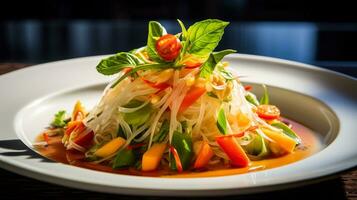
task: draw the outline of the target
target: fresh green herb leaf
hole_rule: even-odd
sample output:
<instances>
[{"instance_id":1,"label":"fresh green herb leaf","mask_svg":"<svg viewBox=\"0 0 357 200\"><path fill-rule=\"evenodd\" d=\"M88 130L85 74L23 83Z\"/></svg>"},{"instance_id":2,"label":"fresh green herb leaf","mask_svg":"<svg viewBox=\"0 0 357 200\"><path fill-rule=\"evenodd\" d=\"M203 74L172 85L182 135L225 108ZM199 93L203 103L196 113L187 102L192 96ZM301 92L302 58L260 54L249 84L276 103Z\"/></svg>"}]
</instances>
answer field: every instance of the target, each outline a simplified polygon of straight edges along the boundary
<instances>
[{"instance_id":1,"label":"fresh green herb leaf","mask_svg":"<svg viewBox=\"0 0 357 200\"><path fill-rule=\"evenodd\" d=\"M261 105L265 105L269 104L269 96L267 88L265 85L263 85L264 93L261 99L260 98L260 103Z\"/></svg>"},{"instance_id":2,"label":"fresh green herb leaf","mask_svg":"<svg viewBox=\"0 0 357 200\"><path fill-rule=\"evenodd\" d=\"M187 31L187 42L184 49L190 54L193 54L204 57L208 56L217 46L222 37L224 33L224 28L230 23L215 19L208 19L203 21L198 22L189 27Z\"/></svg>"},{"instance_id":3,"label":"fresh green herb leaf","mask_svg":"<svg viewBox=\"0 0 357 200\"><path fill-rule=\"evenodd\" d=\"M112 167L115 169L126 168L134 165L136 160L136 157L134 153L133 149L125 148L123 149L121 149L117 154L114 160L113 165Z\"/></svg>"},{"instance_id":4,"label":"fresh green herb leaf","mask_svg":"<svg viewBox=\"0 0 357 200\"><path fill-rule=\"evenodd\" d=\"M111 75L115 74L119 72L123 69L127 67L134 67L143 63L138 57L133 54L126 52L122 52L115 55L101 60L99 64L98 64L96 68L99 73L106 75Z\"/></svg>"},{"instance_id":5,"label":"fresh green herb leaf","mask_svg":"<svg viewBox=\"0 0 357 200\"><path fill-rule=\"evenodd\" d=\"M252 104L256 106L259 106L260 104L255 95L249 92L248 92L246 96L245 97L246 100Z\"/></svg>"},{"instance_id":6,"label":"fresh green herb leaf","mask_svg":"<svg viewBox=\"0 0 357 200\"><path fill-rule=\"evenodd\" d=\"M209 57L203 65L201 66L200 71L200 77L207 78L212 74L216 66L223 58L225 56L232 53L235 53L236 51L231 49L227 49L222 51L216 52L211 53Z\"/></svg>"},{"instance_id":7,"label":"fresh green herb leaf","mask_svg":"<svg viewBox=\"0 0 357 200\"><path fill-rule=\"evenodd\" d=\"M159 38L167 33L165 29L159 22L155 21L150 21L149 23L149 27L147 43L147 52L149 56L152 60L160 63L164 62L160 57L157 52L156 49L156 43Z\"/></svg>"},{"instance_id":8,"label":"fresh green herb leaf","mask_svg":"<svg viewBox=\"0 0 357 200\"><path fill-rule=\"evenodd\" d=\"M216 122L217 127L222 134L226 135L227 133L227 121L225 113L223 108L221 108L218 114L217 120L217 124Z\"/></svg>"},{"instance_id":9,"label":"fresh green herb leaf","mask_svg":"<svg viewBox=\"0 0 357 200\"><path fill-rule=\"evenodd\" d=\"M301 140L299 136L291 129L285 124L281 122L276 122L278 123L272 123L271 125L275 127L283 130L283 133L295 140L297 144L300 144L301 142Z\"/></svg>"},{"instance_id":10,"label":"fresh green herb leaf","mask_svg":"<svg viewBox=\"0 0 357 200\"><path fill-rule=\"evenodd\" d=\"M55 115L53 121L51 122L51 126L57 128L62 128L67 124L66 120L65 116L66 118L66 111L62 110L60 111L58 111Z\"/></svg>"},{"instance_id":11,"label":"fresh green herb leaf","mask_svg":"<svg viewBox=\"0 0 357 200\"><path fill-rule=\"evenodd\" d=\"M180 26L182 31L181 34L182 40L185 40L186 39L187 31L185 26L181 20L177 19L178 22Z\"/></svg>"},{"instance_id":12,"label":"fresh green herb leaf","mask_svg":"<svg viewBox=\"0 0 357 200\"><path fill-rule=\"evenodd\" d=\"M166 119L165 119L162 124L160 128L160 130L153 138L153 142L161 143L166 137L169 132L170 124L169 126L169 121Z\"/></svg>"},{"instance_id":13,"label":"fresh green herb leaf","mask_svg":"<svg viewBox=\"0 0 357 200\"><path fill-rule=\"evenodd\" d=\"M181 163L184 170L188 168L189 168L193 154L192 140L189 134L184 134L180 132L176 131L173 133L172 140L172 145L177 151L180 158ZM176 168L176 164L175 160L172 155L170 160L171 162L171 167L173 170L177 170Z\"/></svg>"},{"instance_id":14,"label":"fresh green herb leaf","mask_svg":"<svg viewBox=\"0 0 357 200\"><path fill-rule=\"evenodd\" d=\"M148 104L141 108L133 112L129 113L124 113L124 115L123 116L125 121L130 125L137 127L143 124L150 118L151 114L153 111L153 109L150 103L148 103ZM131 100L129 103L124 106L124 107L129 108L133 108L141 106L144 102L136 100Z\"/></svg>"}]
</instances>

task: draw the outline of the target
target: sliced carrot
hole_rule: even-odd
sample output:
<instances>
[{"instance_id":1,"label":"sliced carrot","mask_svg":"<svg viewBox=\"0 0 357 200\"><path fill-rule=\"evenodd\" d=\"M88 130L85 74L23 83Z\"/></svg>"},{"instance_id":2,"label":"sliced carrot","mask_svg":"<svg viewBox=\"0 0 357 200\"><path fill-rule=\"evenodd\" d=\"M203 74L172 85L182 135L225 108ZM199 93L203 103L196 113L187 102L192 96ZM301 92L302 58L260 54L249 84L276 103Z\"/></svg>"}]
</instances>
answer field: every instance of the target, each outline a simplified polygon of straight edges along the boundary
<instances>
[{"instance_id":1,"label":"sliced carrot","mask_svg":"<svg viewBox=\"0 0 357 200\"><path fill-rule=\"evenodd\" d=\"M207 142L203 142L197 158L194 164L194 168L198 169L201 168L205 167L209 162L212 157L213 157L214 153L212 149L208 143Z\"/></svg>"},{"instance_id":2,"label":"sliced carrot","mask_svg":"<svg viewBox=\"0 0 357 200\"><path fill-rule=\"evenodd\" d=\"M167 146L166 143L156 143L149 149L145 152L142 158L142 171L151 171L157 169Z\"/></svg>"}]
</instances>

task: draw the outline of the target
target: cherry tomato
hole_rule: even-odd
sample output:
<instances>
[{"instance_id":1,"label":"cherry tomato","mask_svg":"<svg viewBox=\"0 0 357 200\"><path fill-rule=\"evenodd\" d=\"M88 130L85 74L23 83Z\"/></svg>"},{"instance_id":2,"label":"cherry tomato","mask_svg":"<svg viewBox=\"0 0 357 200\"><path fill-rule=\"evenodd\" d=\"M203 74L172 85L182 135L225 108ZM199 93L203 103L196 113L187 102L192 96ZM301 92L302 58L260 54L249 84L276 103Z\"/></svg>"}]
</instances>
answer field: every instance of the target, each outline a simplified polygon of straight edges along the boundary
<instances>
[{"instance_id":1,"label":"cherry tomato","mask_svg":"<svg viewBox=\"0 0 357 200\"><path fill-rule=\"evenodd\" d=\"M178 38L175 36L171 34L167 34L163 36L159 38L159 39L156 43L156 49L161 58L165 60L166 61L173 61L179 54L182 46Z\"/></svg>"},{"instance_id":2,"label":"cherry tomato","mask_svg":"<svg viewBox=\"0 0 357 200\"><path fill-rule=\"evenodd\" d=\"M279 118L280 114L280 111L276 106L272 105L259 105L257 111L258 116L261 118L268 120L276 119Z\"/></svg>"}]
</instances>

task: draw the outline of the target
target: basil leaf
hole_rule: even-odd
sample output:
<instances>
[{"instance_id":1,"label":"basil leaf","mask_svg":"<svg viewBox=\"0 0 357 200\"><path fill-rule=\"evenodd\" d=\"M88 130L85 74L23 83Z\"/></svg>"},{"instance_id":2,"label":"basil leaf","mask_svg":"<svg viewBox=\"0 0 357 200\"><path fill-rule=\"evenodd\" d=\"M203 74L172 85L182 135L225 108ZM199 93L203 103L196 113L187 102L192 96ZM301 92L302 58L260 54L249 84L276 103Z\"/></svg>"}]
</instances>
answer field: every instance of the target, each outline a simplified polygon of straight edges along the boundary
<instances>
[{"instance_id":1,"label":"basil leaf","mask_svg":"<svg viewBox=\"0 0 357 200\"><path fill-rule=\"evenodd\" d=\"M125 168L135 165L136 157L133 150L131 149L126 148L121 150L117 153L117 154L114 160L112 168L113 167L114 169Z\"/></svg>"},{"instance_id":2,"label":"basil leaf","mask_svg":"<svg viewBox=\"0 0 357 200\"><path fill-rule=\"evenodd\" d=\"M129 113L124 113L123 117L126 122L130 125L137 127L145 123L150 117L153 110L153 109L150 103L148 103L148 104L141 108L133 112ZM141 106L144 102L143 102L136 100L131 100L129 103L124 106L125 107L129 108L133 108Z\"/></svg>"},{"instance_id":3,"label":"basil leaf","mask_svg":"<svg viewBox=\"0 0 357 200\"><path fill-rule=\"evenodd\" d=\"M177 19L178 22L181 28L182 32L181 31L182 35L181 33L182 40L185 40L186 39L187 31L185 26L181 20Z\"/></svg>"},{"instance_id":4,"label":"basil leaf","mask_svg":"<svg viewBox=\"0 0 357 200\"><path fill-rule=\"evenodd\" d=\"M245 97L246 100L250 103L256 106L259 106L260 104L256 97L251 93L249 91Z\"/></svg>"},{"instance_id":5,"label":"basil leaf","mask_svg":"<svg viewBox=\"0 0 357 200\"><path fill-rule=\"evenodd\" d=\"M264 93L261 99L260 98L260 103L261 105L268 104L269 104L269 96L267 88L265 85L263 85Z\"/></svg>"},{"instance_id":6,"label":"basil leaf","mask_svg":"<svg viewBox=\"0 0 357 200\"><path fill-rule=\"evenodd\" d=\"M281 122L276 122L278 123L272 123L271 125L277 128L282 129L284 134L290 137L295 140L297 144L300 144L301 142L301 140L297 134L285 124Z\"/></svg>"},{"instance_id":7,"label":"basil leaf","mask_svg":"<svg viewBox=\"0 0 357 200\"><path fill-rule=\"evenodd\" d=\"M203 21L198 22L189 27L187 31L187 41L185 49L188 53L193 54L199 55L204 57L210 54L217 46L222 37L224 32L224 28L230 23L215 19L208 19Z\"/></svg>"},{"instance_id":8,"label":"basil leaf","mask_svg":"<svg viewBox=\"0 0 357 200\"><path fill-rule=\"evenodd\" d=\"M153 141L159 143L161 143L166 137L169 132L169 127L170 129L169 121L166 119L165 119L162 124L160 128L160 131L154 136Z\"/></svg>"},{"instance_id":9,"label":"basil leaf","mask_svg":"<svg viewBox=\"0 0 357 200\"><path fill-rule=\"evenodd\" d=\"M148 34L147 45L146 49L149 56L152 60L161 63L159 62L164 62L157 53L156 48L156 43L159 38L167 33L165 29L159 22L155 21L150 21L149 24L149 29Z\"/></svg>"},{"instance_id":10,"label":"basil leaf","mask_svg":"<svg viewBox=\"0 0 357 200\"><path fill-rule=\"evenodd\" d=\"M127 67L134 67L138 65L143 63L138 57L131 53L123 52L122 52L115 55L101 60L99 64L96 67L97 71L102 74L107 75L111 75L115 74L119 72L123 69Z\"/></svg>"},{"instance_id":11,"label":"basil leaf","mask_svg":"<svg viewBox=\"0 0 357 200\"><path fill-rule=\"evenodd\" d=\"M67 124L66 121L65 117L66 115L66 111L62 110L60 111L58 111L55 115L53 120L50 125L53 127L58 128L62 128Z\"/></svg>"},{"instance_id":12,"label":"basil leaf","mask_svg":"<svg viewBox=\"0 0 357 200\"><path fill-rule=\"evenodd\" d=\"M217 121L216 126L217 124L217 127L222 134L226 135L227 133L227 122L225 113L223 108L221 108L218 114Z\"/></svg>"},{"instance_id":13,"label":"basil leaf","mask_svg":"<svg viewBox=\"0 0 357 200\"><path fill-rule=\"evenodd\" d=\"M212 74L216 66L223 58L225 56L232 53L235 53L236 51L231 49L227 49L222 51L216 52L211 53L209 57L203 65L201 66L200 71L200 77L207 78Z\"/></svg>"}]
</instances>

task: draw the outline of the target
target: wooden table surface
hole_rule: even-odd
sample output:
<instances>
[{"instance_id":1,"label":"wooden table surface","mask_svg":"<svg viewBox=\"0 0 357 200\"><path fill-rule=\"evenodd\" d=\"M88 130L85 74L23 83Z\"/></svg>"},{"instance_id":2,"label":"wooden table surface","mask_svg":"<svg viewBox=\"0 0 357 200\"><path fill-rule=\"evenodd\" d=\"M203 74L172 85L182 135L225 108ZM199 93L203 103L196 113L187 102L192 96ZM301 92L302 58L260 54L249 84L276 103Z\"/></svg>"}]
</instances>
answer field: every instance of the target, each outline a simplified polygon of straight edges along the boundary
<instances>
[{"instance_id":1,"label":"wooden table surface","mask_svg":"<svg viewBox=\"0 0 357 200\"><path fill-rule=\"evenodd\" d=\"M158 197L141 197L117 195L94 192L69 188L52 184L21 176L5 170L0 169L0 173L1 181L0 179L1 196L7 199L18 198L24 194L27 198L36 198L47 199L51 198L58 199L101 199L105 198L110 199L116 198L123 199L165 199ZM230 196L225 198L234 199L305 199L312 196L327 200L336 199L357 199L357 170L353 170L329 178L328 180L320 181L311 185L279 191L242 196ZM0 75L8 72L28 66L28 64L14 63L2 63L0 66ZM197 199L207 199L207 197L203 198L194 198ZM169 198L173 200L178 198Z\"/></svg>"}]
</instances>

